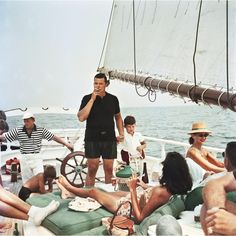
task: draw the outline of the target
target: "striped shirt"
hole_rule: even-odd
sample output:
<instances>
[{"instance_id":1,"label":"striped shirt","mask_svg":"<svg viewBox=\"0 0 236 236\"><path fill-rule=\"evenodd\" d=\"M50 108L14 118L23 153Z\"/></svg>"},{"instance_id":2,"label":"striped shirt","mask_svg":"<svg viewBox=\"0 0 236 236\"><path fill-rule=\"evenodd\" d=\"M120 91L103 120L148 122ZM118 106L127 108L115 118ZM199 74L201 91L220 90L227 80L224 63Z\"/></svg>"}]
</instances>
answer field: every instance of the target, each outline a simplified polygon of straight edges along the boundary
<instances>
[{"instance_id":1,"label":"striped shirt","mask_svg":"<svg viewBox=\"0 0 236 236\"><path fill-rule=\"evenodd\" d=\"M21 127L18 127L6 133L4 133L5 138L9 141L11 142L17 140L19 141L20 145L20 150L21 154L26 154L39 153L41 149L42 145L42 139L47 139L45 140L51 141L52 140L54 136L51 132L44 128L35 126L34 124L34 126L33 130L31 134L27 134L25 126Z\"/></svg>"}]
</instances>

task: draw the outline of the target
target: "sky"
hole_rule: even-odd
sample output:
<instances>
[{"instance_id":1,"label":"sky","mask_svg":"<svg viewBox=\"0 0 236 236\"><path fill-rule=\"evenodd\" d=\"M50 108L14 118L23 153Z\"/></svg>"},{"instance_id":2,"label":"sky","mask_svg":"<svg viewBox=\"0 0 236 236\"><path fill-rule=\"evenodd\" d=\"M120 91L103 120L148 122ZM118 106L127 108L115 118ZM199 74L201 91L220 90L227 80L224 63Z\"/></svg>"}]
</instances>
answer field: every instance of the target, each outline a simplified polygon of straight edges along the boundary
<instances>
[{"instance_id":1,"label":"sky","mask_svg":"<svg viewBox=\"0 0 236 236\"><path fill-rule=\"evenodd\" d=\"M96 72L104 41L110 13L111 9L112 1L99 1L66 1L37 1L34 0L30 1L0 1L0 90L1 94L0 109L4 110L19 107L37 106L48 107L52 106L65 107L79 107L83 96L92 92L93 86L93 78ZM182 100L176 100L167 95L160 95L158 92L157 101L153 103L149 102L147 98L141 98L136 93L134 87L118 81L112 81L107 91L114 94L119 98L121 107L146 106L158 106L178 104L183 104Z\"/></svg>"}]
</instances>

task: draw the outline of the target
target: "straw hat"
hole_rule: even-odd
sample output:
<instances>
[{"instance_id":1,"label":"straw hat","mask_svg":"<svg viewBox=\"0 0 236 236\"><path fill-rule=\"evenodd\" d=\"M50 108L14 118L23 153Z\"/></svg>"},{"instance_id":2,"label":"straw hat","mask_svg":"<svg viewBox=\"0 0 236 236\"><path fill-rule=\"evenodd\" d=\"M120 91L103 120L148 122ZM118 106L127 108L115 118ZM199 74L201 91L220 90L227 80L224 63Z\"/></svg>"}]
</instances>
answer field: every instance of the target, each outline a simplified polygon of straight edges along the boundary
<instances>
[{"instance_id":1,"label":"straw hat","mask_svg":"<svg viewBox=\"0 0 236 236\"><path fill-rule=\"evenodd\" d=\"M197 123L193 123L192 126L192 130L188 132L188 134L201 133L212 133L212 131L211 131L206 128L206 124L203 122L195 122Z\"/></svg>"}]
</instances>

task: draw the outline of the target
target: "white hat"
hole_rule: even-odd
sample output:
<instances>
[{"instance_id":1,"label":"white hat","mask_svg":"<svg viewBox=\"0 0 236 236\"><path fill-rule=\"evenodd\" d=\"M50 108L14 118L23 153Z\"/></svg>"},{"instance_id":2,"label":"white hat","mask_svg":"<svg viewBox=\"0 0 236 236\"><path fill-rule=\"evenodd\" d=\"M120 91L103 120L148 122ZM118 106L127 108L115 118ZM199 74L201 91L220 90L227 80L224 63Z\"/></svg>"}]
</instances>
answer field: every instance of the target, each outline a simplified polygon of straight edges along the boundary
<instances>
[{"instance_id":1,"label":"white hat","mask_svg":"<svg viewBox=\"0 0 236 236\"><path fill-rule=\"evenodd\" d=\"M34 113L28 112L24 113L24 114L22 118L24 120L25 119L34 118L36 117L32 114Z\"/></svg>"}]
</instances>

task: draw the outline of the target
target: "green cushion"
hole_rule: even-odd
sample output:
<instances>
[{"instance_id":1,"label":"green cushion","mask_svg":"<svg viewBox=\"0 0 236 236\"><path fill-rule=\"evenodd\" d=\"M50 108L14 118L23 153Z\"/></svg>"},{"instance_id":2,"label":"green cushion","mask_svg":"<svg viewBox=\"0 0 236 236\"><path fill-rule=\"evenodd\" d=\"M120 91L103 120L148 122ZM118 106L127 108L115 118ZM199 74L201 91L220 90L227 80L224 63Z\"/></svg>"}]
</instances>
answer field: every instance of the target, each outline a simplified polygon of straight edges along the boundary
<instances>
[{"instance_id":1,"label":"green cushion","mask_svg":"<svg viewBox=\"0 0 236 236\"><path fill-rule=\"evenodd\" d=\"M136 230L142 235L147 235L148 228L149 226L157 224L158 219L163 215L171 215L175 217L178 217L179 215L184 209L185 208L183 200L178 196L174 196L169 202L157 209L148 217L147 217L144 219Z\"/></svg>"},{"instance_id":2,"label":"green cushion","mask_svg":"<svg viewBox=\"0 0 236 236\"><path fill-rule=\"evenodd\" d=\"M131 167L129 166L125 166L125 167L117 172L116 173L116 177L123 178L128 178L133 175L132 174Z\"/></svg>"},{"instance_id":3,"label":"green cushion","mask_svg":"<svg viewBox=\"0 0 236 236\"><path fill-rule=\"evenodd\" d=\"M203 187L201 186L202 187L198 187L194 189L190 192L187 195L184 202L185 206L185 210L191 211L194 210L195 207L200 204L203 204L202 191Z\"/></svg>"},{"instance_id":4,"label":"green cushion","mask_svg":"<svg viewBox=\"0 0 236 236\"><path fill-rule=\"evenodd\" d=\"M81 233L88 230L101 226L101 218L109 216L112 216L112 214L103 208L100 208L94 211L90 212L76 212L71 210L67 207L70 200L62 200L58 194L49 193L39 196L35 196L28 199L27 198L27 202L32 205L43 207L50 203L50 201L54 199L60 202L60 205L57 211L50 215L42 222L42 226L50 230L57 235L71 235Z\"/></svg>"},{"instance_id":5,"label":"green cushion","mask_svg":"<svg viewBox=\"0 0 236 236\"><path fill-rule=\"evenodd\" d=\"M29 198L27 201L29 204L41 207L48 205L50 201L54 199L60 202L60 205L57 211L50 215L42 222L42 226L50 230L57 235L107 235L107 231L105 227L101 225L101 220L103 217L112 216L112 214L103 208L99 208L98 210L90 212L77 212L69 210L67 206L70 200L61 199L59 193L47 193L49 194L40 195ZM143 220L140 225L135 225L135 230L143 235L147 235L147 231L149 226L157 223L157 220L163 215L167 214L172 215L176 218L184 208L184 203L179 197L175 196L166 204L157 209L148 217Z\"/></svg>"},{"instance_id":6,"label":"green cushion","mask_svg":"<svg viewBox=\"0 0 236 236\"><path fill-rule=\"evenodd\" d=\"M79 235L83 235L85 236L90 235L94 235L92 236L97 235L108 235L107 228L105 226L101 225L101 226L94 228L90 230L84 231L80 233L76 234L74 234L74 236Z\"/></svg>"},{"instance_id":7,"label":"green cushion","mask_svg":"<svg viewBox=\"0 0 236 236\"><path fill-rule=\"evenodd\" d=\"M194 210L195 207L200 204L203 204L202 191L203 187L202 186L194 189L189 193L187 195L184 202L185 206L185 210ZM231 201L236 203L236 191L232 192L227 193L227 199Z\"/></svg>"}]
</instances>

